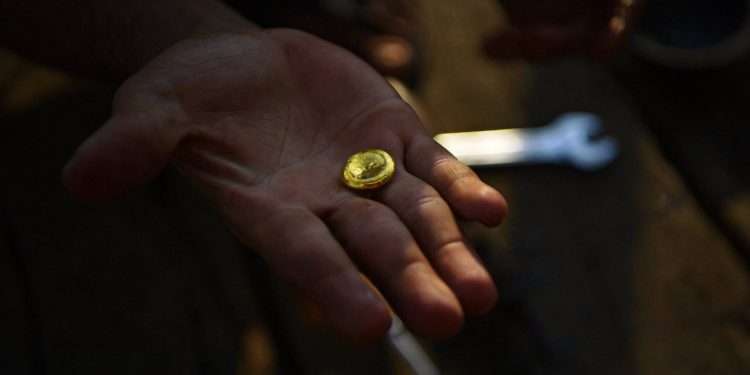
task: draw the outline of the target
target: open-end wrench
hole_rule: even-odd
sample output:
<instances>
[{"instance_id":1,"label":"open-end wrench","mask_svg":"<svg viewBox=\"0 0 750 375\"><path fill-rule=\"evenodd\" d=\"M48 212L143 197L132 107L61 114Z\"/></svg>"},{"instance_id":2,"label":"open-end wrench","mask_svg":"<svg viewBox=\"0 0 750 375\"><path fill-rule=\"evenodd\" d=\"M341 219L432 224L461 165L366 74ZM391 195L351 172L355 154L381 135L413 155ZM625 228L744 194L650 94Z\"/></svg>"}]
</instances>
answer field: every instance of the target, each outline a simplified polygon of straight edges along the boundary
<instances>
[{"instance_id":1,"label":"open-end wrench","mask_svg":"<svg viewBox=\"0 0 750 375\"><path fill-rule=\"evenodd\" d=\"M550 124L542 127L438 134L435 139L462 162L470 166L508 165L523 164L563 164L587 171L597 170L605 166L615 158L619 150L616 140L610 136L594 139L601 132L601 119L592 113L575 112L562 115Z\"/></svg>"}]
</instances>

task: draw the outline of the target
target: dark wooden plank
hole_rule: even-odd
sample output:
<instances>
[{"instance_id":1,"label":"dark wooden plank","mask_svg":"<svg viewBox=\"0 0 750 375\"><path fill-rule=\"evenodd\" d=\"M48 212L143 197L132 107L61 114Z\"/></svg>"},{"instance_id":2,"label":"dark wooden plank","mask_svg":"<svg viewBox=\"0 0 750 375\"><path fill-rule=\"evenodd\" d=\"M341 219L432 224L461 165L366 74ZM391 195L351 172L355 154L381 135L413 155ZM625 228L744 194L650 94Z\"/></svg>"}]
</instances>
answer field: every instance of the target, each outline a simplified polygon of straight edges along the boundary
<instances>
[{"instance_id":1,"label":"dark wooden plank","mask_svg":"<svg viewBox=\"0 0 750 375\"><path fill-rule=\"evenodd\" d=\"M489 4L468 6L436 1L425 6L429 49L434 55L423 90L435 131L480 130L489 128L543 125L567 111L589 111L601 115L608 131L622 143L622 155L610 168L591 175L556 167L535 167L480 171L481 175L507 195L512 212L501 229L490 231L472 226L466 226L501 287L501 303L490 315L470 320L464 333L459 338L435 346L443 367L453 372L490 373L652 374L717 372L741 374L750 366L747 357L748 275L732 246L702 210L675 170L666 162L652 138L632 97L606 70L575 60L532 65L503 64L493 67L476 53L482 35L498 25Z\"/></svg>"},{"instance_id":2,"label":"dark wooden plank","mask_svg":"<svg viewBox=\"0 0 750 375\"><path fill-rule=\"evenodd\" d=\"M750 262L750 238L747 234L750 214L750 203L746 197L750 192L750 108L747 103L750 92L750 53L743 58L724 67L704 70L679 70L666 68L632 57L621 59L615 68L623 84L631 93L665 155L677 169L706 212L715 220L745 258Z\"/></svg>"}]
</instances>

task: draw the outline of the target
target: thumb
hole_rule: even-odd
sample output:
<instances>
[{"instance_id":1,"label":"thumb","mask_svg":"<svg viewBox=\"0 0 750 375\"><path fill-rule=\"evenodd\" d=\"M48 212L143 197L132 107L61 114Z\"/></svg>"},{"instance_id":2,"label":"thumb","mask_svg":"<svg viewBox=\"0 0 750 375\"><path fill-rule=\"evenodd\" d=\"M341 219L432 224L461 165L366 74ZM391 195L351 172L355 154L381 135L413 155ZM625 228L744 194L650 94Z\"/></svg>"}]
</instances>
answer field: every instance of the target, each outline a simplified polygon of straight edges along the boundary
<instances>
[{"instance_id":1,"label":"thumb","mask_svg":"<svg viewBox=\"0 0 750 375\"><path fill-rule=\"evenodd\" d=\"M164 123L154 116L149 116L127 113L114 115L97 131L81 145L69 161L63 172L63 180L68 190L75 198L85 200L108 200L145 186L157 176L166 166L179 142L180 136L169 131L164 127Z\"/></svg>"}]
</instances>

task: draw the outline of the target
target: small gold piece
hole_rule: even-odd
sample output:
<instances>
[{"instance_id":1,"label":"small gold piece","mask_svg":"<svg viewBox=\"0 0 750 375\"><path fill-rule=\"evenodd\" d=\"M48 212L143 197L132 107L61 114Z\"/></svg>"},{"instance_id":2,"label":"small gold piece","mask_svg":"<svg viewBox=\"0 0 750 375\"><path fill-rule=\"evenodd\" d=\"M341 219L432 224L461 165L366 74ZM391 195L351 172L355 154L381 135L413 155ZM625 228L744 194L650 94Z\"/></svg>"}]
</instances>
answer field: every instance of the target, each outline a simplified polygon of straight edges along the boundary
<instances>
[{"instance_id":1,"label":"small gold piece","mask_svg":"<svg viewBox=\"0 0 750 375\"><path fill-rule=\"evenodd\" d=\"M389 154L382 150L365 150L352 155L347 161L344 167L341 177L343 183L352 188L360 190L367 189L374 189L382 186L390 180L395 170L395 165L393 160Z\"/></svg>"}]
</instances>

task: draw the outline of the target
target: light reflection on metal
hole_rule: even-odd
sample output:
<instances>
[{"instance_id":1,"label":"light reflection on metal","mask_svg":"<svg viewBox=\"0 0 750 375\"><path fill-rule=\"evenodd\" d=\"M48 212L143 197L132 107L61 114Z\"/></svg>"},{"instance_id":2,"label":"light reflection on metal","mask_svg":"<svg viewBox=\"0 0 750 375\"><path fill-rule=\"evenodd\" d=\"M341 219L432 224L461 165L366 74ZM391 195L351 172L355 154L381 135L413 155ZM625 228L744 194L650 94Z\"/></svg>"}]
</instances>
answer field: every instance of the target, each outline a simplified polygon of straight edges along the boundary
<instances>
[{"instance_id":1,"label":"light reflection on metal","mask_svg":"<svg viewBox=\"0 0 750 375\"><path fill-rule=\"evenodd\" d=\"M518 162L522 157L523 151L528 143L523 133L517 129L505 129L503 130L480 131L472 132L446 133L435 136L435 140L447 149L464 163L468 165L482 165L505 164Z\"/></svg>"},{"instance_id":2,"label":"light reflection on metal","mask_svg":"<svg viewBox=\"0 0 750 375\"><path fill-rule=\"evenodd\" d=\"M536 128L512 129L438 134L434 139L460 160L470 166L529 164L563 164L587 171L597 170L609 164L619 152L619 145L613 137L603 137L592 139L602 131L601 121L598 116L588 113L569 113L563 115L547 126Z\"/></svg>"},{"instance_id":3,"label":"light reflection on metal","mask_svg":"<svg viewBox=\"0 0 750 375\"><path fill-rule=\"evenodd\" d=\"M440 371L421 346L416 339L405 327L402 321L395 314L392 318L392 324L388 333L388 341L391 345L407 364L411 369L415 375L439 375Z\"/></svg>"}]
</instances>

